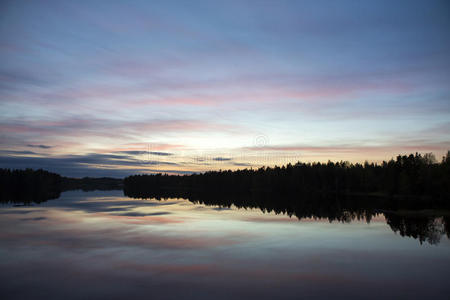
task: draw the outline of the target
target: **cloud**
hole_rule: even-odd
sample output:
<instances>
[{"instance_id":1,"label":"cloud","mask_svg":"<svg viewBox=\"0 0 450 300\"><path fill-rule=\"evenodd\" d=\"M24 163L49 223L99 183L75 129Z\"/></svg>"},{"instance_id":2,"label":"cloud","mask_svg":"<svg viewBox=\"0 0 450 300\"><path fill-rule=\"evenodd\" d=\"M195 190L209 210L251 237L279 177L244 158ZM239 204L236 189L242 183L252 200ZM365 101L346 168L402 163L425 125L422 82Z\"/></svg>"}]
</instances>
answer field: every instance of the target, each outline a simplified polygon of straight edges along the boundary
<instances>
[{"instance_id":1,"label":"cloud","mask_svg":"<svg viewBox=\"0 0 450 300\"><path fill-rule=\"evenodd\" d=\"M44 145L38 145L28 144L27 147L35 148L48 149L52 148L52 146Z\"/></svg>"},{"instance_id":2,"label":"cloud","mask_svg":"<svg viewBox=\"0 0 450 300\"><path fill-rule=\"evenodd\" d=\"M137 151L116 151L113 153L121 153L131 155L140 155L149 153L146 151L139 151L135 150Z\"/></svg>"},{"instance_id":3,"label":"cloud","mask_svg":"<svg viewBox=\"0 0 450 300\"><path fill-rule=\"evenodd\" d=\"M50 82L42 78L42 74L40 75L36 72L36 74L32 74L28 71L20 70L6 70L2 69L4 70L0 70L0 87L3 89L19 89L25 86L35 86L40 87L47 86Z\"/></svg>"},{"instance_id":4,"label":"cloud","mask_svg":"<svg viewBox=\"0 0 450 300\"><path fill-rule=\"evenodd\" d=\"M231 161L232 159L233 158L219 157L214 157L216 158L212 158L212 160L217 161Z\"/></svg>"},{"instance_id":5,"label":"cloud","mask_svg":"<svg viewBox=\"0 0 450 300\"><path fill-rule=\"evenodd\" d=\"M85 155L71 155L52 157L20 156L0 156L0 165L5 168L21 169L30 168L37 169L42 168L65 176L82 177L88 176L99 177L109 176L114 177L123 177L144 172L153 173L157 172L166 173L177 173L184 174L193 172L180 170L152 169L145 168L145 166L177 166L178 164L174 162L164 161L148 161L136 159L127 155L107 154L90 153Z\"/></svg>"},{"instance_id":6,"label":"cloud","mask_svg":"<svg viewBox=\"0 0 450 300\"><path fill-rule=\"evenodd\" d=\"M38 155L38 153L31 151L26 151L28 150L23 151L9 150L0 150L0 153L8 155Z\"/></svg>"},{"instance_id":7,"label":"cloud","mask_svg":"<svg viewBox=\"0 0 450 300\"><path fill-rule=\"evenodd\" d=\"M152 151L148 153L152 155L163 156L168 156L173 155L173 153L161 152L156 152Z\"/></svg>"},{"instance_id":8,"label":"cloud","mask_svg":"<svg viewBox=\"0 0 450 300\"><path fill-rule=\"evenodd\" d=\"M198 133L225 132L231 134L244 131L241 126L227 122L220 123L211 120L167 119L119 120L95 117L90 118L84 117L72 117L69 118L48 120L24 120L11 118L0 121L0 126L2 129L2 138L7 140L19 137L23 140L30 140L35 139L37 135L43 137L48 141L57 142L64 145L63 141L77 139L85 141L91 139L113 139L120 142L127 141L134 141L139 137L144 137L148 138L153 136L170 135L182 135L188 133ZM158 155L162 156L167 153L157 151L153 151L152 155ZM141 143L148 147L148 143Z\"/></svg>"},{"instance_id":9,"label":"cloud","mask_svg":"<svg viewBox=\"0 0 450 300\"><path fill-rule=\"evenodd\" d=\"M144 167L162 165L175 168L171 152L181 148L193 151L229 146L237 149L247 146L253 131L265 131L280 145L247 151L295 152L303 151L326 156L339 152L351 157L355 151L369 151L368 160L373 159L372 153L385 151L434 149L431 144L448 140L445 129L431 133L435 142L404 147L324 145L321 140L324 133L345 144L377 133L378 127L405 128L423 135L420 130L449 119L449 26L446 11L440 4L411 3L406 11L403 3L390 4L374 2L362 5L343 3L325 10L320 5L293 1L279 5L225 4L185 7L177 12L167 4L108 5L68 4L20 5L10 4L5 14L0 53L3 63L0 69L0 143L13 151L4 155L38 155L23 148L46 150L48 158L60 159L63 166L95 172L115 168L140 170ZM67 153L98 152L125 156L113 157L85 155L68 157ZM234 163L223 157L208 162L212 168L220 162ZM158 141L158 145L147 152L146 141ZM138 161L134 156L153 155L148 161ZM210 157L223 156L216 148ZM376 136L374 146L384 142ZM247 167L244 160L233 165Z\"/></svg>"},{"instance_id":10,"label":"cloud","mask_svg":"<svg viewBox=\"0 0 450 300\"><path fill-rule=\"evenodd\" d=\"M9 215L9 214L13 215L20 214L28 214L41 211L43 210L29 210L19 209L17 210L12 210L0 211L0 214L4 214Z\"/></svg>"},{"instance_id":11,"label":"cloud","mask_svg":"<svg viewBox=\"0 0 450 300\"><path fill-rule=\"evenodd\" d=\"M44 217L37 217L33 218L25 218L19 219L22 221L38 221L45 220L48 218Z\"/></svg>"},{"instance_id":12,"label":"cloud","mask_svg":"<svg viewBox=\"0 0 450 300\"><path fill-rule=\"evenodd\" d=\"M122 153L132 155L148 155L165 156L169 156L173 155L173 153L165 152L146 151L135 151L131 150L129 151L117 151L114 153Z\"/></svg>"}]
</instances>

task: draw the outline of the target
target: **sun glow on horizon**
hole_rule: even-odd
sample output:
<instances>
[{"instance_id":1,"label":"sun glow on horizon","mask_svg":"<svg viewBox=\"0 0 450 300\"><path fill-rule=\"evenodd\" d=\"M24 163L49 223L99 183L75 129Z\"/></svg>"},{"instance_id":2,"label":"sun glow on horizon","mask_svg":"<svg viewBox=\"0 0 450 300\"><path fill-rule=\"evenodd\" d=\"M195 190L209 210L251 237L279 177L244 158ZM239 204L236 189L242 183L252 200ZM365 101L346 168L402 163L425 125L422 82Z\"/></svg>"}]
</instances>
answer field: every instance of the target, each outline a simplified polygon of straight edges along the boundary
<instances>
[{"instance_id":1,"label":"sun glow on horizon","mask_svg":"<svg viewBox=\"0 0 450 300\"><path fill-rule=\"evenodd\" d=\"M26 2L3 2L0 7L0 133L2 166L9 168L43 168L69 176L104 176L123 177L134 173L149 172L187 173L221 169L253 168L291 163L320 161L380 162L401 154L433 152L438 160L450 149L450 25L447 2L434 1L381 1L358 4L352 1L342 1L325 6L309 1L280 1L276 4L262 1L190 2L178 1L176 7L163 1L97 2L44 1Z\"/></svg>"}]
</instances>

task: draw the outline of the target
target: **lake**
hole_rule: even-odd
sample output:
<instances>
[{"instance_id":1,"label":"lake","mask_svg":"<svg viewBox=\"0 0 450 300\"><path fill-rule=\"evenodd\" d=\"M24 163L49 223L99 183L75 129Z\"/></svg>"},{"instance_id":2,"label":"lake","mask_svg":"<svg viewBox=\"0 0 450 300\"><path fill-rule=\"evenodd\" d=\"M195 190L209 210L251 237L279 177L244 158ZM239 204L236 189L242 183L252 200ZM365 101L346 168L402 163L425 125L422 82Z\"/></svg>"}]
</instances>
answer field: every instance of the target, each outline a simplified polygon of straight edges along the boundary
<instances>
[{"instance_id":1,"label":"lake","mask_svg":"<svg viewBox=\"0 0 450 300\"><path fill-rule=\"evenodd\" d=\"M359 299L381 299L446 298L450 293L450 242L444 219L438 217L419 222L416 214L412 219L390 216L381 212L371 216L370 222L360 216L332 222L327 218L301 218L250 208L211 206L182 199L134 199L124 196L122 191L97 191L93 192L72 191L63 193L59 199L27 205L0 204L0 284L2 299L323 299L336 298Z\"/></svg>"}]
</instances>

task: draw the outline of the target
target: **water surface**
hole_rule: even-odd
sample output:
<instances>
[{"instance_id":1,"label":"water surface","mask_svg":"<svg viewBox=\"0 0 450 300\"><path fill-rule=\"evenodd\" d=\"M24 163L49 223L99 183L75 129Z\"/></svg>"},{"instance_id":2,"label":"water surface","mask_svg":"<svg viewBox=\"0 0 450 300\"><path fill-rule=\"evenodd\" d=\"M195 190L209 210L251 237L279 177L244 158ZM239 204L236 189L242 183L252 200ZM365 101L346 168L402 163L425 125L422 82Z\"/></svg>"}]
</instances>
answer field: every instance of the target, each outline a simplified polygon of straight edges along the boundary
<instances>
[{"instance_id":1,"label":"water surface","mask_svg":"<svg viewBox=\"0 0 450 300\"><path fill-rule=\"evenodd\" d=\"M122 191L90 192L71 191L63 193L59 199L37 204L22 206L7 204L0 206L0 286L3 299L125 299L327 299L332 298L363 299L379 299L446 298L450 291L450 242L443 229L442 218L427 223L427 232L432 238L420 239L411 232L412 225L408 224L408 232L396 230L392 220L379 213L370 219L370 223L363 219L349 222L331 222L327 219L297 218L281 214L265 213L258 209L242 209L196 204L184 199L142 200L124 197ZM405 223L403 219L395 221L395 225Z\"/></svg>"}]
</instances>

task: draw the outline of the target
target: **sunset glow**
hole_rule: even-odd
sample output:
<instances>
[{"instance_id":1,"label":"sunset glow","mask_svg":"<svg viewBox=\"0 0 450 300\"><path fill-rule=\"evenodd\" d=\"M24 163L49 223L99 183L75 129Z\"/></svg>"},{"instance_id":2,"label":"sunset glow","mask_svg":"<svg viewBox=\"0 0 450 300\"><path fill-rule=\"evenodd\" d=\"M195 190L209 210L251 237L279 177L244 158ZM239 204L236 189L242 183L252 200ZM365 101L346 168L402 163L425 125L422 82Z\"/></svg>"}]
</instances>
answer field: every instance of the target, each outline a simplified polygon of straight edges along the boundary
<instances>
[{"instance_id":1,"label":"sunset glow","mask_svg":"<svg viewBox=\"0 0 450 300\"><path fill-rule=\"evenodd\" d=\"M3 1L0 5L0 162L6 168L43 168L68 176L102 176L123 177L131 174L162 172L178 174L220 169L254 168L261 166L309 161L346 160L355 162L387 160L399 154L415 152L434 152L438 160L450 147L450 8L447 1L330 1L325 5L317 1L32 1Z\"/></svg>"}]
</instances>

